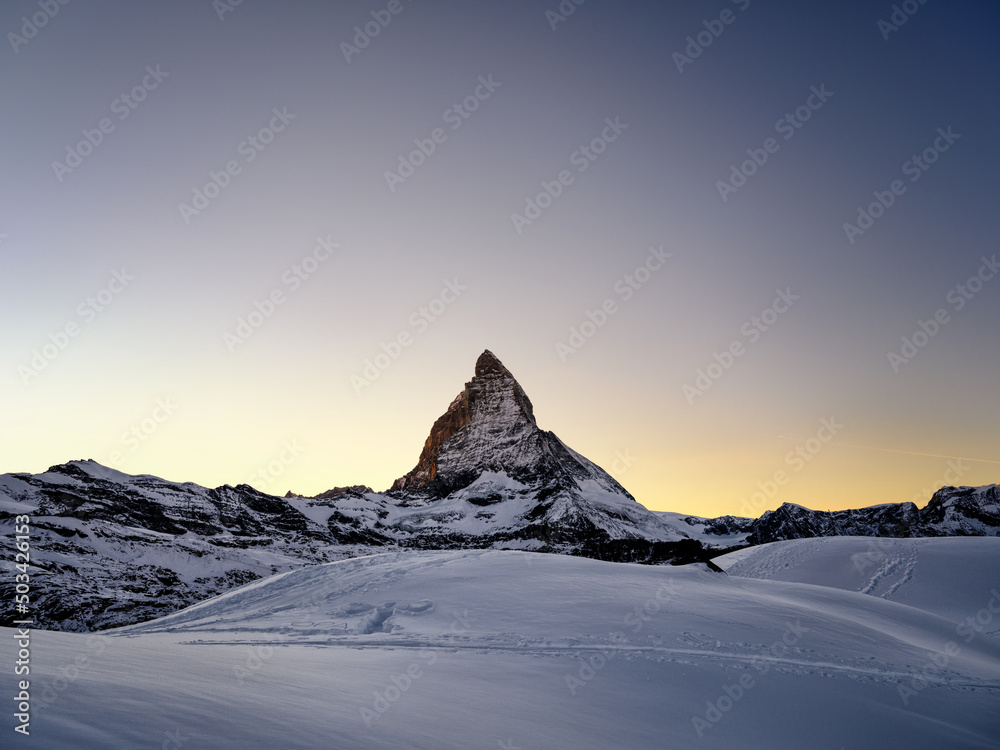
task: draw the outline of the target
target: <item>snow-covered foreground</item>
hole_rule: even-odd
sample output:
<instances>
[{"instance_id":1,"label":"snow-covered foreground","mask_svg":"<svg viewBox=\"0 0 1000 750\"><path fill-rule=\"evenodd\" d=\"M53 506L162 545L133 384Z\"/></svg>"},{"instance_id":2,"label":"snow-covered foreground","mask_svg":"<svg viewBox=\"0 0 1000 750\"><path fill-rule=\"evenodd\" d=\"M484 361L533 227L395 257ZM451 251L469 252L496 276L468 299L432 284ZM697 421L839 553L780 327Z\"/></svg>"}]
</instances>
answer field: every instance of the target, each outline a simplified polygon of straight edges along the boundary
<instances>
[{"instance_id":1,"label":"snow-covered foreground","mask_svg":"<svg viewBox=\"0 0 1000 750\"><path fill-rule=\"evenodd\" d=\"M923 609L963 623L985 634L1000 636L1000 537L964 537L900 539L861 537L827 537L784 541L743 549L712 560L732 576L815 584L863 593ZM988 609L992 599L994 611Z\"/></svg>"},{"instance_id":2,"label":"snow-covered foreground","mask_svg":"<svg viewBox=\"0 0 1000 750\"><path fill-rule=\"evenodd\" d=\"M31 639L31 737L22 744L36 748L484 748L558 749L563 748L1000 748L1000 640L976 632L969 640L956 633L956 622L927 611L839 588L729 576L700 567L652 567L511 551L395 552L304 568L254 583L167 617L98 636L36 631ZM0 660L14 663L14 639L9 629L1 635Z\"/></svg>"}]
</instances>

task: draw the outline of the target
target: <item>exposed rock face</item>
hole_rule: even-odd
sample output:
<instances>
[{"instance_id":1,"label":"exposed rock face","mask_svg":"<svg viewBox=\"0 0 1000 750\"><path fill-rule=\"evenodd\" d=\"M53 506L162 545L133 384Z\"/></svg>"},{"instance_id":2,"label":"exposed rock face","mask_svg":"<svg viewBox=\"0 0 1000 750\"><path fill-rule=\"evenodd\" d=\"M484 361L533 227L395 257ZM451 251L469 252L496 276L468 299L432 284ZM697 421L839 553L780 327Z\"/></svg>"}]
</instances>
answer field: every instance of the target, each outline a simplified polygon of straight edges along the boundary
<instances>
[{"instance_id":1,"label":"exposed rock face","mask_svg":"<svg viewBox=\"0 0 1000 750\"><path fill-rule=\"evenodd\" d=\"M519 483L535 484L541 481L579 490L579 482L591 480L604 490L632 499L631 495L607 473L563 444L554 434L538 429L530 399L509 371L491 351L485 350L476 361L475 374L433 426L415 468L392 484L390 492L407 492L432 498L440 498L467 487L487 472L502 474Z\"/></svg>"},{"instance_id":2,"label":"exposed rock face","mask_svg":"<svg viewBox=\"0 0 1000 750\"><path fill-rule=\"evenodd\" d=\"M424 488L437 477L437 457L443 443L471 421L471 412L469 404L469 388L471 384L467 384L465 390L456 397L443 415L436 420L422 450L416 467L406 475L394 481L389 491L399 491Z\"/></svg>"},{"instance_id":3,"label":"exposed rock face","mask_svg":"<svg viewBox=\"0 0 1000 750\"><path fill-rule=\"evenodd\" d=\"M996 484L984 487L944 487L936 492L921 513L921 518L923 522L932 526L942 535L979 535L996 536L1000 535L1000 485Z\"/></svg>"}]
</instances>

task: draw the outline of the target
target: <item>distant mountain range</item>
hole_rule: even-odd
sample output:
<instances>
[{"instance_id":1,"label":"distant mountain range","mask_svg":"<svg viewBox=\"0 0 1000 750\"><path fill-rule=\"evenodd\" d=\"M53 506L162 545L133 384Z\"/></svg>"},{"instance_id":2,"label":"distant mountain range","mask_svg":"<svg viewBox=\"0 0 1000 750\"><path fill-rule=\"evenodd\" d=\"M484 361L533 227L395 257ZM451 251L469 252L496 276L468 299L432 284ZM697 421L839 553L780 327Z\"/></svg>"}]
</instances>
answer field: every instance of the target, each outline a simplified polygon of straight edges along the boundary
<instances>
[{"instance_id":1,"label":"distant mountain range","mask_svg":"<svg viewBox=\"0 0 1000 750\"><path fill-rule=\"evenodd\" d=\"M301 566L365 554L387 546L429 549L504 548L577 555L612 561L655 563L704 561L730 549L778 540L823 536L915 536L1000 535L1000 487L942 487L922 510L910 502L823 513L788 503L755 519L728 516L714 519L648 511L611 476L536 424L531 401L505 366L488 350L476 361L475 374L432 427L415 467L381 494L364 486L338 487L310 498L289 494L283 498L264 494L245 484L208 489L192 483L175 483L147 475L131 476L88 460L58 465L41 474L0 475L0 528L9 529L0 539L6 560L13 560L14 516L27 513L32 519L32 613L37 628L84 631L140 622L170 613L244 583ZM0 582L0 596L13 601L13 575ZM17 616L4 611L0 625L9 625Z\"/></svg>"},{"instance_id":2,"label":"distant mountain range","mask_svg":"<svg viewBox=\"0 0 1000 750\"><path fill-rule=\"evenodd\" d=\"M978 487L944 487L936 491L926 506L921 509L911 502L883 504L864 508L835 511L816 511L788 502L756 519L728 516L708 519L671 513L665 514L674 525L696 538L710 543L715 539L722 539L748 546L793 539L840 536L865 536L897 538L959 536L1000 536L1000 484Z\"/></svg>"}]
</instances>

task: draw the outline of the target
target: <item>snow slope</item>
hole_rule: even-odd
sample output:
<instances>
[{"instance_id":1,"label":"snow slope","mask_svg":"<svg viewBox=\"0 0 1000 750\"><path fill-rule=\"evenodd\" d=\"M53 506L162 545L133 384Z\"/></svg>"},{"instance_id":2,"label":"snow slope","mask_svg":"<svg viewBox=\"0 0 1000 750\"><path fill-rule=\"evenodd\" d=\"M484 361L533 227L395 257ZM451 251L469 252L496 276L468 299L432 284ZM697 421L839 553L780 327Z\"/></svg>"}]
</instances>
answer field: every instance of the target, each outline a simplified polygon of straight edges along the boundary
<instances>
[{"instance_id":1,"label":"snow slope","mask_svg":"<svg viewBox=\"0 0 1000 750\"><path fill-rule=\"evenodd\" d=\"M957 635L955 623L931 612L837 588L730 576L699 566L644 566L514 551L397 551L293 570L234 590L161 619L97 635L33 632L31 747L40 748L433 748L550 750L592 748L1000 748L996 715L1000 700L1000 642L977 634L967 641ZM12 664L15 638L0 632L0 661ZM5 669L3 690L13 678Z\"/></svg>"},{"instance_id":2,"label":"snow slope","mask_svg":"<svg viewBox=\"0 0 1000 750\"><path fill-rule=\"evenodd\" d=\"M960 537L899 539L860 537L829 537L776 542L733 552L712 560L731 575L750 578L815 584L863 593L926 610L959 622L972 618L977 631L1000 636L1000 537ZM991 601L996 612L989 611ZM979 614L985 607L987 614Z\"/></svg>"}]
</instances>

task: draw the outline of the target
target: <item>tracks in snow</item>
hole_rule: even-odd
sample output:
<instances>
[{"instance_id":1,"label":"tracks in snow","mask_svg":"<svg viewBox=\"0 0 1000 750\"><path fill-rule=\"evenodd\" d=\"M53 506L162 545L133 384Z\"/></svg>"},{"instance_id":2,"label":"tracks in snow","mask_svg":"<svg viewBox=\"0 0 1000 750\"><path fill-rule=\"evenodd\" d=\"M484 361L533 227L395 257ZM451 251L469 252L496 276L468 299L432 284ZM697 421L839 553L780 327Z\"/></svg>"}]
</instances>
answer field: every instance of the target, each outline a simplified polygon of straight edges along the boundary
<instances>
[{"instance_id":1,"label":"tracks in snow","mask_svg":"<svg viewBox=\"0 0 1000 750\"><path fill-rule=\"evenodd\" d=\"M858 592L888 599L902 586L912 579L919 557L916 544L908 543L903 550L886 555L879 566L872 573L868 581Z\"/></svg>"}]
</instances>

